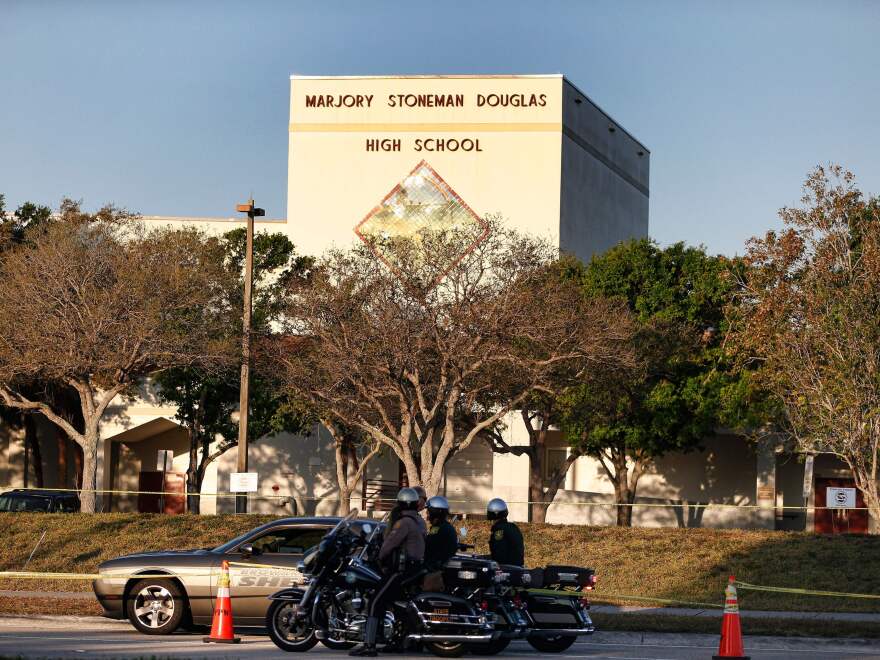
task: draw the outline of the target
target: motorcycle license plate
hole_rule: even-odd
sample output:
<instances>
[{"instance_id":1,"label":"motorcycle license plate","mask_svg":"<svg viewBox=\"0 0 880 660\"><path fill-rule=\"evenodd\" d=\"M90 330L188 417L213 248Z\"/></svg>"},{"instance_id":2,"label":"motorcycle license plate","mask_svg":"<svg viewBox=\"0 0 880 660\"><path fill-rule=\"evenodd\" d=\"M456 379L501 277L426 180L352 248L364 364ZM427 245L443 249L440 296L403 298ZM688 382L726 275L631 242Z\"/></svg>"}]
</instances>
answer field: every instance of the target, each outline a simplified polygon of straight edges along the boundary
<instances>
[{"instance_id":1,"label":"motorcycle license plate","mask_svg":"<svg viewBox=\"0 0 880 660\"><path fill-rule=\"evenodd\" d=\"M433 610L433 614L432 618L434 622L449 622L449 608L436 608Z\"/></svg>"}]
</instances>

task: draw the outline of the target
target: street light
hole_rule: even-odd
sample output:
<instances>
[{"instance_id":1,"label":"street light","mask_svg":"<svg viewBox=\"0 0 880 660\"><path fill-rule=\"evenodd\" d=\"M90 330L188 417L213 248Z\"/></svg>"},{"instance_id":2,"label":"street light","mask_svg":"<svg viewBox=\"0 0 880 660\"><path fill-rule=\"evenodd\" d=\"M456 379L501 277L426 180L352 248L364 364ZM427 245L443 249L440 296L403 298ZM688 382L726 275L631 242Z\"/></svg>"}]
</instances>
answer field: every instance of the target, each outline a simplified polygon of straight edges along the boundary
<instances>
[{"instance_id":1,"label":"street light","mask_svg":"<svg viewBox=\"0 0 880 660\"><path fill-rule=\"evenodd\" d=\"M244 287L244 298L242 318L242 358L240 388L240 402L237 469L240 474L248 471L248 429L249 395L250 347L252 303L254 218L266 215L264 209L254 207L253 197L247 203L237 205L236 211L247 214L246 245ZM239 494L236 498L236 513L247 513L248 507L247 494Z\"/></svg>"}]
</instances>

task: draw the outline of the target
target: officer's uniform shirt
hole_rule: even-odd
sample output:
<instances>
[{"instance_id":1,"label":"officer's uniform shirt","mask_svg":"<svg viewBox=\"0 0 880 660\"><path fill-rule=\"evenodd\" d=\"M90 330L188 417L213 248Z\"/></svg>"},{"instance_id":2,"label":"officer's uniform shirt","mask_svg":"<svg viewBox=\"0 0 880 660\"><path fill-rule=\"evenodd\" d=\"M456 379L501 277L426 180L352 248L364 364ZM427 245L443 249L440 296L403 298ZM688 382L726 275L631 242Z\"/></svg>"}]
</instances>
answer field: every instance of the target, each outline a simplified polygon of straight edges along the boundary
<instances>
[{"instance_id":1,"label":"officer's uniform shirt","mask_svg":"<svg viewBox=\"0 0 880 660\"><path fill-rule=\"evenodd\" d=\"M498 520L492 525L489 543L492 559L501 564L524 566L524 544L522 534L516 525L506 520Z\"/></svg>"},{"instance_id":2,"label":"officer's uniform shirt","mask_svg":"<svg viewBox=\"0 0 880 660\"><path fill-rule=\"evenodd\" d=\"M437 524L433 524L429 527L426 541L425 558L425 563L430 567L438 568L456 553L458 546L457 534L453 525L445 519Z\"/></svg>"},{"instance_id":3,"label":"officer's uniform shirt","mask_svg":"<svg viewBox=\"0 0 880 660\"><path fill-rule=\"evenodd\" d=\"M425 546L426 526L424 520L416 511L406 510L401 512L401 517L392 525L391 529L384 539L379 554L380 561L384 561L389 558L394 550L401 548L405 553L407 560L421 562L425 554Z\"/></svg>"}]
</instances>

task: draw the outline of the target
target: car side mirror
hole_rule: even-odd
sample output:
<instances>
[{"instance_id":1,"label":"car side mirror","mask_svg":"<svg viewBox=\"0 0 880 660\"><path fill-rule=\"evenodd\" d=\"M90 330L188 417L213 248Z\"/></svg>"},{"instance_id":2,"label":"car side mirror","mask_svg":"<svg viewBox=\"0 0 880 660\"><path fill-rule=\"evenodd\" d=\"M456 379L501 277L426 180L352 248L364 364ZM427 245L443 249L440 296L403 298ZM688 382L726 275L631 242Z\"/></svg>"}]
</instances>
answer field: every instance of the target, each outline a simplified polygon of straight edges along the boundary
<instances>
[{"instance_id":1,"label":"car side mirror","mask_svg":"<svg viewBox=\"0 0 880 660\"><path fill-rule=\"evenodd\" d=\"M364 536L368 536L372 531L372 525L368 523L364 523L361 528L362 534Z\"/></svg>"},{"instance_id":2,"label":"car side mirror","mask_svg":"<svg viewBox=\"0 0 880 660\"><path fill-rule=\"evenodd\" d=\"M466 538L468 532L467 528L463 526L463 527L460 528L459 533L462 538Z\"/></svg>"},{"instance_id":3,"label":"car side mirror","mask_svg":"<svg viewBox=\"0 0 880 660\"><path fill-rule=\"evenodd\" d=\"M247 543L240 546L239 550L243 558L254 556L261 554L260 548L255 548L252 544Z\"/></svg>"}]
</instances>

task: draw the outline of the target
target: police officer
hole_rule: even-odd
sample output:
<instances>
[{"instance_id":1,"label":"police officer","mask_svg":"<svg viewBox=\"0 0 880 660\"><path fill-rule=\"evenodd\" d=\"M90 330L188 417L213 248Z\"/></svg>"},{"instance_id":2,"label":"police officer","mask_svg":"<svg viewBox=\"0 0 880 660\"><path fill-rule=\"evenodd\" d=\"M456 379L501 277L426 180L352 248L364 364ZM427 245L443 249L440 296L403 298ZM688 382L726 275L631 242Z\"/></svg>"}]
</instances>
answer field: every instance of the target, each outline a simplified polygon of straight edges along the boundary
<instances>
[{"instance_id":1,"label":"police officer","mask_svg":"<svg viewBox=\"0 0 880 660\"><path fill-rule=\"evenodd\" d=\"M495 521L492 527L489 543L492 559L501 564L524 566L524 544L522 535L518 527L513 523L508 521L508 508L505 501L499 498L494 498L487 504L487 520Z\"/></svg>"},{"instance_id":2,"label":"police officer","mask_svg":"<svg viewBox=\"0 0 880 660\"><path fill-rule=\"evenodd\" d=\"M417 494L419 498L418 504L416 510L420 512L425 508L427 497L425 489L421 486L416 486L412 488ZM402 509L398 502L391 510L389 520L389 527L393 527L394 523L401 517Z\"/></svg>"},{"instance_id":3,"label":"police officer","mask_svg":"<svg viewBox=\"0 0 880 660\"><path fill-rule=\"evenodd\" d=\"M427 500L427 508L429 525L425 553L425 565L430 570L438 570L455 554L458 548L457 534L453 525L447 520L449 513L449 507L448 500L442 496L435 496Z\"/></svg>"},{"instance_id":4,"label":"police officer","mask_svg":"<svg viewBox=\"0 0 880 660\"><path fill-rule=\"evenodd\" d=\"M350 652L350 655L376 657L376 641L379 623L384 621L387 603L399 595L401 580L419 569L424 558L426 529L425 522L418 513L419 495L413 488L402 488L397 495L397 502L400 512L400 517L391 527L384 539L379 552L379 560L385 571L385 580L379 587L372 600L366 625L363 646Z\"/></svg>"}]
</instances>

